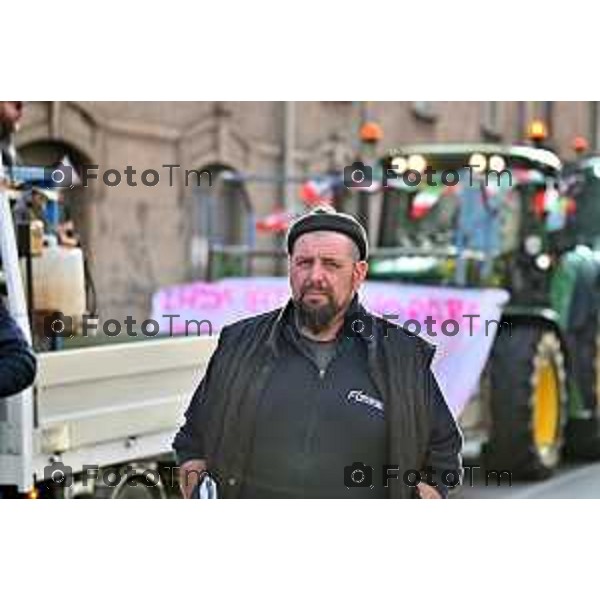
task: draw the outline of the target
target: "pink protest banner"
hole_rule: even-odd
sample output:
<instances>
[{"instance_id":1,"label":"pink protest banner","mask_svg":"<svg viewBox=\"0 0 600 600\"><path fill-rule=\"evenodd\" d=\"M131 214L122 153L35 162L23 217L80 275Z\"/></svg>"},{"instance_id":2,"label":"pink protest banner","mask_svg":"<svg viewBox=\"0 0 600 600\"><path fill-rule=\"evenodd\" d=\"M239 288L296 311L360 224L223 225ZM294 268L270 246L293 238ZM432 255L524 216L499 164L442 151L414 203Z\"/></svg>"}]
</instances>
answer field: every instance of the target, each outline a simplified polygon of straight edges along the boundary
<instances>
[{"instance_id":1,"label":"pink protest banner","mask_svg":"<svg viewBox=\"0 0 600 600\"><path fill-rule=\"evenodd\" d=\"M508 300L507 291L495 289L464 289L423 286L389 282L369 282L361 290L361 300L369 310L405 327L436 345L437 349L433 364L433 369L449 405L455 414L459 414L477 388L478 381L489 355L498 327L502 307ZM160 289L153 297L152 318L157 321L163 334L205 335L218 333L224 326L244 318L281 307L289 297L290 291L287 278L232 278L210 283L198 282ZM502 330L502 335L508 335L509 331Z\"/></svg>"}]
</instances>

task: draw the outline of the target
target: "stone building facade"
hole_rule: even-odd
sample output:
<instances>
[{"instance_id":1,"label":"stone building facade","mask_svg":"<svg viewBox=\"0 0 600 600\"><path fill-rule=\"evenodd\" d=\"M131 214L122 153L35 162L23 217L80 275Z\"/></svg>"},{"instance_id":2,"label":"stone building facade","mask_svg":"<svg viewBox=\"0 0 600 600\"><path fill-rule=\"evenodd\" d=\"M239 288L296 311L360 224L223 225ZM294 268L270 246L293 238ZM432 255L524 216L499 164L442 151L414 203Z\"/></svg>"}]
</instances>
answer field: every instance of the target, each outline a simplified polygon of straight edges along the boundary
<instances>
[{"instance_id":1,"label":"stone building facade","mask_svg":"<svg viewBox=\"0 0 600 600\"><path fill-rule=\"evenodd\" d=\"M217 233L223 243L243 244L249 241L247 214L266 215L276 206L294 201L298 186L250 181L234 193L231 201L220 203L208 221L202 206L202 186L196 187L194 175L185 182L184 169L271 174L286 172L297 177L349 165L358 153L358 128L365 119L374 120L382 126L384 136L378 147L382 152L408 142L445 141L494 141L509 143L522 140L527 122L536 117L546 119L553 145L563 158L571 157L570 140L576 135L588 136L593 147L598 149L600 121L597 102L337 102L28 102L25 117L17 139L22 160L29 164L52 164L66 155L79 172L83 164L98 165L99 179L65 193L90 258L102 317L124 319L127 314L140 319L148 317L152 293L161 287L205 277L205 247L207 235ZM102 183L102 173L111 168L123 172L129 164L136 170L137 187L125 185L125 174L119 186ZM147 169L158 170L161 179L154 187L140 184L140 174ZM270 247L279 241L271 236L257 236L258 247ZM181 169L166 169L168 165L181 165Z\"/></svg>"}]
</instances>

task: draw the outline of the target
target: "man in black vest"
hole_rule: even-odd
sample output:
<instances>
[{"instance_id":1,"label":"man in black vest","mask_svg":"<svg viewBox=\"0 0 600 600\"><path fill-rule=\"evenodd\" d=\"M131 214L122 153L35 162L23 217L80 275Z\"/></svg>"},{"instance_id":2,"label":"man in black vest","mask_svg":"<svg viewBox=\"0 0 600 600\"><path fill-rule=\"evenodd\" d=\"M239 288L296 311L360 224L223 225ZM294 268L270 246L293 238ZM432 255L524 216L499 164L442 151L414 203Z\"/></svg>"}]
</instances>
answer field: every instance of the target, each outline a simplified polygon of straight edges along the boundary
<instances>
[{"instance_id":1,"label":"man in black vest","mask_svg":"<svg viewBox=\"0 0 600 600\"><path fill-rule=\"evenodd\" d=\"M292 297L283 309L243 320L224 328L216 350L186 413L186 421L173 441L180 469L180 483L185 497L190 497L204 471L216 479L219 496L229 498L446 498L449 487L459 484L462 473L460 455L462 438L429 366L435 350L430 344L391 323L368 313L358 301L358 290L366 277L368 249L366 232L354 217L322 207L299 218L290 228L287 239Z\"/></svg>"}]
</instances>

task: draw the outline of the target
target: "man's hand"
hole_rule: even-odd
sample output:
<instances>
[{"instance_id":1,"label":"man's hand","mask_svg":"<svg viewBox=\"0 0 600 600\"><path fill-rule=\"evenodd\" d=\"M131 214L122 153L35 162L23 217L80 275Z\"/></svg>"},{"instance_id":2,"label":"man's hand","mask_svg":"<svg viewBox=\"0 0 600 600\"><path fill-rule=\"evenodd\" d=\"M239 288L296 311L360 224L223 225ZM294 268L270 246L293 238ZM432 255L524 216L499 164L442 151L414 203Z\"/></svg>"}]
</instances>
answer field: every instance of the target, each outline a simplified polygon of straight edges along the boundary
<instances>
[{"instance_id":1,"label":"man's hand","mask_svg":"<svg viewBox=\"0 0 600 600\"><path fill-rule=\"evenodd\" d=\"M207 469L206 461L198 459L190 460L182 464L179 469L179 483L182 494L185 499L191 498L192 492L201 479L203 474Z\"/></svg>"},{"instance_id":2,"label":"man's hand","mask_svg":"<svg viewBox=\"0 0 600 600\"><path fill-rule=\"evenodd\" d=\"M440 494L435 487L434 487L422 482L418 484L417 483L417 487L419 494L422 499L442 499Z\"/></svg>"}]
</instances>

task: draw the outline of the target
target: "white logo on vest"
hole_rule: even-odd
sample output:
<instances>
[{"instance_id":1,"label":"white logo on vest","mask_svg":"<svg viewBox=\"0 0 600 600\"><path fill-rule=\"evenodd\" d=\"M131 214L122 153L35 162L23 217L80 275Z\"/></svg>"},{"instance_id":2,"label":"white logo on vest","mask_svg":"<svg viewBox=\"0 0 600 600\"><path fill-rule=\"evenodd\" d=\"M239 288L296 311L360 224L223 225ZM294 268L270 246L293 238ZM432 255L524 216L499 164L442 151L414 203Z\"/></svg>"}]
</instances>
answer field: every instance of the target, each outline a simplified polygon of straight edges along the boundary
<instances>
[{"instance_id":1,"label":"white logo on vest","mask_svg":"<svg viewBox=\"0 0 600 600\"><path fill-rule=\"evenodd\" d=\"M361 390L352 390L347 394L347 399L352 402L360 403L365 404L374 408L382 412L384 409L383 402L366 394Z\"/></svg>"}]
</instances>

